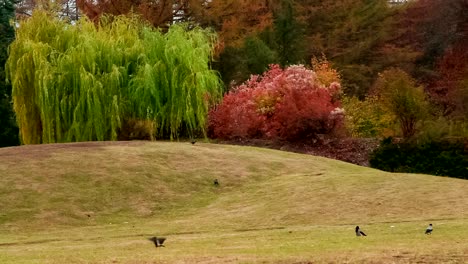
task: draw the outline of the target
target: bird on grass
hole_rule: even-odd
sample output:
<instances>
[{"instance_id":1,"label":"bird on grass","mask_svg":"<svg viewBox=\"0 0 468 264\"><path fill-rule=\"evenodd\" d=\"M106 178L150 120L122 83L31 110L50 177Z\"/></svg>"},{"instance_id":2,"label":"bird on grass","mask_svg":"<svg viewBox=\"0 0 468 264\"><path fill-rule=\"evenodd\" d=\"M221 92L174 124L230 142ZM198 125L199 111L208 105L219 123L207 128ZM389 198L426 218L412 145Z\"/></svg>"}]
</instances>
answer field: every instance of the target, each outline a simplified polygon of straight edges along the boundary
<instances>
[{"instance_id":1,"label":"bird on grass","mask_svg":"<svg viewBox=\"0 0 468 264\"><path fill-rule=\"evenodd\" d=\"M165 237L152 237L148 239L153 242L156 248L157 247L164 247L164 245L163 244L166 239Z\"/></svg>"},{"instance_id":2,"label":"bird on grass","mask_svg":"<svg viewBox=\"0 0 468 264\"><path fill-rule=\"evenodd\" d=\"M429 234L430 236L431 232L432 234L433 228L432 224L428 224L430 225L426 228L425 234L428 235Z\"/></svg>"},{"instance_id":3,"label":"bird on grass","mask_svg":"<svg viewBox=\"0 0 468 264\"><path fill-rule=\"evenodd\" d=\"M214 186L219 186L219 182L218 179L215 179L214 182Z\"/></svg>"},{"instance_id":4,"label":"bird on grass","mask_svg":"<svg viewBox=\"0 0 468 264\"><path fill-rule=\"evenodd\" d=\"M356 226L355 230L356 236L368 236L362 231L361 231L359 226Z\"/></svg>"}]
</instances>

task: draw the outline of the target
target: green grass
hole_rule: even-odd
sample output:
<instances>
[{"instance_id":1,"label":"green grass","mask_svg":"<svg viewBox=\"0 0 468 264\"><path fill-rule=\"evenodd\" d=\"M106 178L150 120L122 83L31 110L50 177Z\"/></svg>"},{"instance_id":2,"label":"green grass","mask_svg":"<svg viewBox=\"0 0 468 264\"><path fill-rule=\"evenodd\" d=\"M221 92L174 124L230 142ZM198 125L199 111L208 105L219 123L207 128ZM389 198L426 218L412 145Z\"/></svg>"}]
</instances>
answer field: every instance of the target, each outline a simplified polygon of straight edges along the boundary
<instances>
[{"instance_id":1,"label":"green grass","mask_svg":"<svg viewBox=\"0 0 468 264\"><path fill-rule=\"evenodd\" d=\"M392 174L324 158L259 148L201 143L137 142L91 143L36 145L0 149L0 263L309 263L466 263L468 259L468 181L458 179L412 174ZM167 236L166 247L156 249L146 238L155 235ZM356 238L353 230L359 224L369 236ZM434 235L423 235L428 222L434 225ZM220 186L215 188L212 183L214 178L219 178Z\"/></svg>"}]
</instances>

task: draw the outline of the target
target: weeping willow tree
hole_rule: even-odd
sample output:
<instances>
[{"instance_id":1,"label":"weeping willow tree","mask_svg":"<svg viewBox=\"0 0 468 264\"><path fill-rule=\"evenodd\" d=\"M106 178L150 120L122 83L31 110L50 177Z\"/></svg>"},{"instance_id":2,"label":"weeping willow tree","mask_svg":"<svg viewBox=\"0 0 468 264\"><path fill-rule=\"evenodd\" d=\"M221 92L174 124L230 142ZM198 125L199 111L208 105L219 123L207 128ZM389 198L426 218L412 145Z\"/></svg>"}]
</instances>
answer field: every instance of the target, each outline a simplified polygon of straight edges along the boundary
<instances>
[{"instance_id":1,"label":"weeping willow tree","mask_svg":"<svg viewBox=\"0 0 468 264\"><path fill-rule=\"evenodd\" d=\"M220 98L222 89L219 75L209 67L215 35L208 31L197 28L189 30L183 25L173 25L166 34L143 24L138 18L120 17L105 17L97 25L83 18L74 25L55 18L44 11L36 11L31 18L23 22L17 30L16 40L12 43L7 64L7 74L13 88L13 102L23 144L103 140L116 140L121 126L125 119L149 120L154 128L155 136L174 139L181 135L190 136L196 133L205 133L205 125L209 104Z\"/></svg>"}]
</instances>

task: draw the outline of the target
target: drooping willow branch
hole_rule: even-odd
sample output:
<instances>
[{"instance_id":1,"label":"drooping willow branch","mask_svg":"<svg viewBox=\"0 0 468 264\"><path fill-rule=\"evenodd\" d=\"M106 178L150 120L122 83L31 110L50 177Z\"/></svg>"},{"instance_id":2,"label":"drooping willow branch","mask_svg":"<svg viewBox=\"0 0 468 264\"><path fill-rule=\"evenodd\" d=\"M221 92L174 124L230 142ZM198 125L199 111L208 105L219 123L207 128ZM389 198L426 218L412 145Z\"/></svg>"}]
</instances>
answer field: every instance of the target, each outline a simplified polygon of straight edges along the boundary
<instances>
[{"instance_id":1,"label":"drooping willow branch","mask_svg":"<svg viewBox=\"0 0 468 264\"><path fill-rule=\"evenodd\" d=\"M76 25L71 25L54 18L43 11L36 11L31 18L23 22L17 30L16 40L11 44L7 68L8 77L12 84L14 106L23 144L101 140L116 140L121 126L124 119L132 118L151 121L158 137L176 138L182 130L189 136L197 132L204 132L209 103L220 98L222 89L218 74L209 68L209 64L215 36L211 32L197 28L189 31L182 25L173 25L166 34L144 25L139 19L128 17L104 17L97 26L86 19L80 19Z\"/></svg>"}]
</instances>

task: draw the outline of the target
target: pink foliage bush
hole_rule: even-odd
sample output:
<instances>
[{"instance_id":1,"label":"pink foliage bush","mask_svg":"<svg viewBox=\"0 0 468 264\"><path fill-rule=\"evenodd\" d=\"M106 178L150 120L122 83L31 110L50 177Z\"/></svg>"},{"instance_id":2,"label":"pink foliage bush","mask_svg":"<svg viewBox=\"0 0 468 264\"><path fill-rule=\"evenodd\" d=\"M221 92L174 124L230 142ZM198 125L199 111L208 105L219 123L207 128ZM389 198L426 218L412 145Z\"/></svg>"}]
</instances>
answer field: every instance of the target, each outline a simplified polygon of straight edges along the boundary
<instances>
[{"instance_id":1,"label":"pink foliage bush","mask_svg":"<svg viewBox=\"0 0 468 264\"><path fill-rule=\"evenodd\" d=\"M323 85L318 81L315 73L301 65L294 65L282 70L278 65L270 65L270 69L261 76L255 75L243 84L235 88L224 96L223 102L209 112L209 132L210 137L226 139L259 138L294 140L313 138L320 134L329 134L341 125L343 114L338 97L341 91L339 83L332 83L328 87Z\"/></svg>"}]
</instances>

